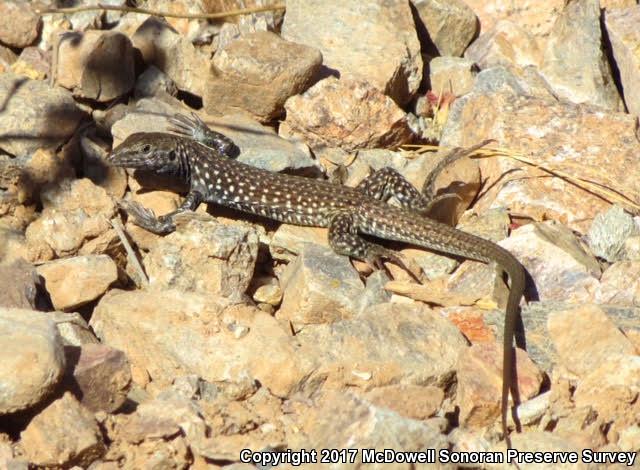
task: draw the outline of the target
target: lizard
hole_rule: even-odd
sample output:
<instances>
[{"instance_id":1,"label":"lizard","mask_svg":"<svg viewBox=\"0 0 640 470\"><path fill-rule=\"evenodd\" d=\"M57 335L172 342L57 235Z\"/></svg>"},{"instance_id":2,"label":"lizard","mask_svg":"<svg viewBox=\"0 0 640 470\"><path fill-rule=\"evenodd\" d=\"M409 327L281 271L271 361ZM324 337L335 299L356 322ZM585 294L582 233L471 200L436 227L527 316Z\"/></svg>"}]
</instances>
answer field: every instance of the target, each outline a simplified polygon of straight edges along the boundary
<instances>
[{"instance_id":1,"label":"lizard","mask_svg":"<svg viewBox=\"0 0 640 470\"><path fill-rule=\"evenodd\" d=\"M487 143L454 152L432 171L421 192L393 168L387 167L374 172L355 187L341 186L328 181L266 171L233 159L235 147L232 141L222 134L212 130L194 114L194 119L179 114L169 120L179 135L163 132L143 132L131 134L108 155L107 162L112 166L143 170L176 177L188 184L189 190L181 205L175 211L160 217L138 204L129 202L122 205L135 224L154 233L166 234L175 230L174 218L177 214L194 210L203 202L212 203L278 221L297 225L327 227L329 244L336 253L364 261L376 268L382 268L385 259L404 267L401 259L392 251L362 236L366 235L384 240L402 242L445 254L488 263L495 262L509 276L510 288L505 312L501 401L501 424L507 447L511 447L507 423L510 391L514 402L512 413L519 431L516 409L518 394L514 371L515 363L514 335L519 306L525 287L525 269L508 250L488 240L459 230L424 216L441 197L433 197L433 183L437 174L444 166ZM400 208L387 203L392 197L400 203Z\"/></svg>"}]
</instances>

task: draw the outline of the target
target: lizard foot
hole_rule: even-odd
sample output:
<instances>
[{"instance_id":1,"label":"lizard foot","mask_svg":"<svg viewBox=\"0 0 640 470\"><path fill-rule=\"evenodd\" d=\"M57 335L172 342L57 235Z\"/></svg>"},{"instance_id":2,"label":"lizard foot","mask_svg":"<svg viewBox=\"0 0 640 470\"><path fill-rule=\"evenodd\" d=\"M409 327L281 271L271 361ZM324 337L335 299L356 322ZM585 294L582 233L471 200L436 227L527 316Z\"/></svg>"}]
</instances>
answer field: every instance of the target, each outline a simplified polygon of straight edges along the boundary
<instances>
[{"instance_id":1,"label":"lizard foot","mask_svg":"<svg viewBox=\"0 0 640 470\"><path fill-rule=\"evenodd\" d=\"M175 225L170 217L157 217L153 211L144 207L140 204L138 202L122 200L118 204L132 219L133 223L153 233L160 234L166 234L175 230Z\"/></svg>"},{"instance_id":2,"label":"lizard foot","mask_svg":"<svg viewBox=\"0 0 640 470\"><path fill-rule=\"evenodd\" d=\"M374 249L369 250L368 256L366 257L365 261L373 270L384 270L391 279L393 277L384 264L385 259L398 266L411 275L411 276L416 282L421 283L421 281L415 272L407 266L407 264L403 258L394 252L381 247L377 247Z\"/></svg>"}]
</instances>

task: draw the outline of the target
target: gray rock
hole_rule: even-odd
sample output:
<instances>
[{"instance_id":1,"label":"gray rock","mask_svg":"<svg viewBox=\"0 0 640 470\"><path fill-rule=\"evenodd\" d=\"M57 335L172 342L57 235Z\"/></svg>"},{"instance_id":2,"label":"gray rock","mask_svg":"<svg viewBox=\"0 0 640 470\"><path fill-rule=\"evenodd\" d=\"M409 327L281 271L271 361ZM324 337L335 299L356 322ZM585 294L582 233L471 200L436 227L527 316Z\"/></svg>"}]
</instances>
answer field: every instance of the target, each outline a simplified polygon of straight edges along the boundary
<instances>
[{"instance_id":1,"label":"gray rock","mask_svg":"<svg viewBox=\"0 0 640 470\"><path fill-rule=\"evenodd\" d=\"M135 85L135 95L137 99L155 96L162 92L174 97L178 94L178 90L174 81L158 68L151 64L138 78Z\"/></svg>"},{"instance_id":2,"label":"gray rock","mask_svg":"<svg viewBox=\"0 0 640 470\"><path fill-rule=\"evenodd\" d=\"M456 96L464 95L470 91L473 87L476 74L473 61L468 59L456 57L444 56L433 58L429 63L429 69L430 89L440 96L446 92L452 93Z\"/></svg>"},{"instance_id":3,"label":"gray rock","mask_svg":"<svg viewBox=\"0 0 640 470\"><path fill-rule=\"evenodd\" d=\"M249 224L222 224L214 220L203 220L193 219L174 232L158 241L142 261L149 277L150 288L154 290L177 289L184 291L205 293L223 296L239 296L245 292L253 276L258 250L258 234Z\"/></svg>"},{"instance_id":4,"label":"gray rock","mask_svg":"<svg viewBox=\"0 0 640 470\"><path fill-rule=\"evenodd\" d=\"M9 308L36 309L36 302L37 286L39 282L35 268L29 263L19 258L11 264L4 265L0 264L0 307Z\"/></svg>"},{"instance_id":5,"label":"gray rock","mask_svg":"<svg viewBox=\"0 0 640 470\"><path fill-rule=\"evenodd\" d=\"M624 107L614 82L610 66L604 51L600 20L600 0L581 0L568 3L554 25L547 41L541 72L553 88L556 95L561 98L577 104L585 103L599 106L610 111L622 111Z\"/></svg>"},{"instance_id":6,"label":"gray rock","mask_svg":"<svg viewBox=\"0 0 640 470\"><path fill-rule=\"evenodd\" d=\"M94 344L99 342L90 328L88 324L79 313L51 312L49 314L55 323L59 333L65 346L81 346L85 344Z\"/></svg>"},{"instance_id":7,"label":"gray rock","mask_svg":"<svg viewBox=\"0 0 640 470\"><path fill-rule=\"evenodd\" d=\"M25 409L39 403L54 390L64 370L65 360L62 342L54 323L47 314L28 310L0 308L0 384L0 415Z\"/></svg>"},{"instance_id":8,"label":"gray rock","mask_svg":"<svg viewBox=\"0 0 640 470\"><path fill-rule=\"evenodd\" d=\"M357 313L364 294L364 287L357 272L353 267L347 257L335 254L331 249L309 243L305 245L296 260L287 267L281 278L281 284L283 291L283 298L281 306L277 314L277 318L285 319L297 327L307 324L330 323L338 320L352 317Z\"/></svg>"},{"instance_id":9,"label":"gray rock","mask_svg":"<svg viewBox=\"0 0 640 470\"><path fill-rule=\"evenodd\" d=\"M366 2L345 2L341 0L330 0L319 2L315 0L295 0L289 2L282 29L282 38L317 48L321 51L327 72L344 78L367 81L402 105L408 102L419 87L422 77L422 63L420 48L409 3L378 0Z\"/></svg>"},{"instance_id":10,"label":"gray rock","mask_svg":"<svg viewBox=\"0 0 640 470\"><path fill-rule=\"evenodd\" d=\"M28 156L40 148L55 149L68 140L75 130L84 114L68 91L57 87L51 88L47 83L8 73L0 74L0 102L4 103L3 111L0 115L0 149L13 155L20 156Z\"/></svg>"},{"instance_id":11,"label":"gray rock","mask_svg":"<svg viewBox=\"0 0 640 470\"><path fill-rule=\"evenodd\" d=\"M315 48L283 40L276 34L269 32L257 32L243 37L218 50L213 60L214 71L208 84L204 102L205 109L211 114L228 114L240 111L247 112L262 122L272 121L284 114L284 104L287 98L302 92L311 85L322 64L322 54Z\"/></svg>"},{"instance_id":12,"label":"gray rock","mask_svg":"<svg viewBox=\"0 0 640 470\"><path fill-rule=\"evenodd\" d=\"M413 4L419 17L427 32L427 37L422 36L419 27L418 32L424 48L431 41L441 56L461 56L479 30L479 21L472 9L461 0L413 0Z\"/></svg>"},{"instance_id":13,"label":"gray rock","mask_svg":"<svg viewBox=\"0 0 640 470\"><path fill-rule=\"evenodd\" d=\"M594 219L587 235L587 241L591 250L595 255L604 259L610 262L621 260L624 255L624 246L626 239L632 236L640 234L640 230L635 224L632 216L626 212L622 207L614 205L607 212L598 214Z\"/></svg>"}]
</instances>

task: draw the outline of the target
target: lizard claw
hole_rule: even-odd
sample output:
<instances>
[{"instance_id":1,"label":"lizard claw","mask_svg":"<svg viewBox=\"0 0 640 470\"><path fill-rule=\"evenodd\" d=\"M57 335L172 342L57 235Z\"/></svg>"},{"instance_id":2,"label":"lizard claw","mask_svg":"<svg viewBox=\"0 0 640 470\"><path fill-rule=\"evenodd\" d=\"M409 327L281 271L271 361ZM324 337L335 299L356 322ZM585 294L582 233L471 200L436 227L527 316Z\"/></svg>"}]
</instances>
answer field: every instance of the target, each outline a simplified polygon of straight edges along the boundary
<instances>
[{"instance_id":1,"label":"lizard claw","mask_svg":"<svg viewBox=\"0 0 640 470\"><path fill-rule=\"evenodd\" d=\"M420 283L421 281L413 270L409 269L404 260L398 255L390 250L387 250L380 247L368 255L365 261L375 270L384 270L390 278L393 278L384 264L384 259L386 259L399 267L408 273L416 282Z\"/></svg>"}]
</instances>

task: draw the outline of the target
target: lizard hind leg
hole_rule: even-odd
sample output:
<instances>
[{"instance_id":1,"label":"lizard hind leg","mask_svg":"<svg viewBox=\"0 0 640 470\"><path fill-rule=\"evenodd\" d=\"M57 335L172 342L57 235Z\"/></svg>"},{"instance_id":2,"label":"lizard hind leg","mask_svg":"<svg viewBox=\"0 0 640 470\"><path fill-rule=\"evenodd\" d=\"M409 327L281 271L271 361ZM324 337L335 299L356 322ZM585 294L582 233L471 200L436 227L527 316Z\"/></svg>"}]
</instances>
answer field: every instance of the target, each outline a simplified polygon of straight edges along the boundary
<instances>
[{"instance_id":1,"label":"lizard hind leg","mask_svg":"<svg viewBox=\"0 0 640 470\"><path fill-rule=\"evenodd\" d=\"M383 262L385 259L397 265L410 274L414 279L418 280L414 272L408 268L402 257L393 251L365 239L359 234L357 220L353 213L345 212L338 212L331 218L328 236L330 246L336 253L354 258L365 262L374 269L387 271Z\"/></svg>"},{"instance_id":2,"label":"lizard hind leg","mask_svg":"<svg viewBox=\"0 0 640 470\"><path fill-rule=\"evenodd\" d=\"M435 204L446 198L459 197L457 194L448 194L437 196L423 194L403 176L393 168L389 167L385 167L373 173L363 180L356 188L372 198L386 202L392 197L396 198L403 208L409 209L419 213L422 215L427 216Z\"/></svg>"}]
</instances>

